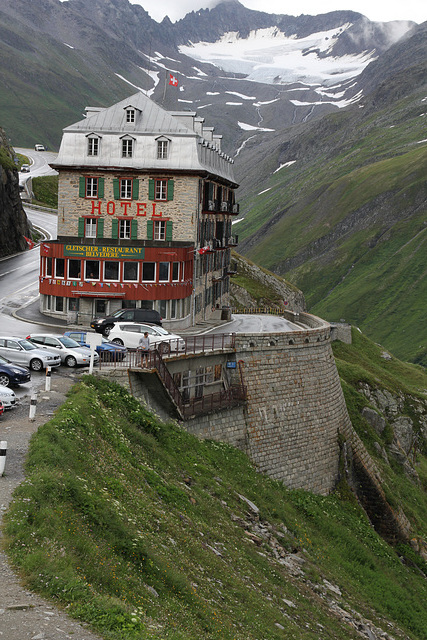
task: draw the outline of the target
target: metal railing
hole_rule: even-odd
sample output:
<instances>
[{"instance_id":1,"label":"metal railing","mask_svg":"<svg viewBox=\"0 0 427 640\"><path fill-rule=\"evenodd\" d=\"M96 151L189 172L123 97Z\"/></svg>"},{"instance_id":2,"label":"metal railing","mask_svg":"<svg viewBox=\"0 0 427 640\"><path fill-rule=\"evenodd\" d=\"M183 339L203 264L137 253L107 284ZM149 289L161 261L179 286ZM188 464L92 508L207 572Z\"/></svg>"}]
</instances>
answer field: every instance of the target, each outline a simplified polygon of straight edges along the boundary
<instances>
[{"instance_id":1,"label":"metal railing","mask_svg":"<svg viewBox=\"0 0 427 640\"><path fill-rule=\"evenodd\" d=\"M252 315L265 314L283 316L284 310L279 308L269 307L261 307L257 308L246 308L240 309L236 308L232 308L232 313L235 314L254 314Z\"/></svg>"},{"instance_id":2,"label":"metal railing","mask_svg":"<svg viewBox=\"0 0 427 640\"><path fill-rule=\"evenodd\" d=\"M125 357L113 357L108 363L100 361L100 368L107 366L141 370L156 370L166 390L183 418L206 413L219 409L235 406L246 400L247 396L246 388L243 384L236 384L217 392L196 397L185 399L168 369L164 358L180 355L203 355L211 352L224 350L228 351L234 349L235 343L235 334L215 334L217 335L191 336L181 339L185 346L177 342L163 352L160 348L153 349L146 353L136 350L128 351Z\"/></svg>"}]
</instances>

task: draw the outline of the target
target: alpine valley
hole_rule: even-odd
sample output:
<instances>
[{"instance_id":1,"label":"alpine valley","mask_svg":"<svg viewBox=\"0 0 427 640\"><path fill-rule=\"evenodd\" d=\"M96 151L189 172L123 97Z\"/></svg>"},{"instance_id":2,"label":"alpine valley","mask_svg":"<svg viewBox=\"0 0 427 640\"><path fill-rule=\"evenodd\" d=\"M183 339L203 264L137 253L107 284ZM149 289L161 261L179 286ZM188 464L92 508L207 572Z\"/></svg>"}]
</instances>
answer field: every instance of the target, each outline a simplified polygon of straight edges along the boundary
<instances>
[{"instance_id":1,"label":"alpine valley","mask_svg":"<svg viewBox=\"0 0 427 640\"><path fill-rule=\"evenodd\" d=\"M41 142L57 149L63 127L80 119L85 106L108 106L140 89L169 110L194 110L223 135L223 150L235 158L235 173L241 185L239 192L241 219L235 222L240 252L304 290L309 310L331 321L347 320L403 359L427 365L426 214L427 184L427 25L404 21L377 23L353 11L338 11L316 16L293 17L248 10L236 0L221 2L213 8L190 13L174 24L167 18L157 24L142 7L123 0L2 0L0 11L0 100L1 124L17 147ZM177 86L168 85L170 74L179 81Z\"/></svg>"}]
</instances>

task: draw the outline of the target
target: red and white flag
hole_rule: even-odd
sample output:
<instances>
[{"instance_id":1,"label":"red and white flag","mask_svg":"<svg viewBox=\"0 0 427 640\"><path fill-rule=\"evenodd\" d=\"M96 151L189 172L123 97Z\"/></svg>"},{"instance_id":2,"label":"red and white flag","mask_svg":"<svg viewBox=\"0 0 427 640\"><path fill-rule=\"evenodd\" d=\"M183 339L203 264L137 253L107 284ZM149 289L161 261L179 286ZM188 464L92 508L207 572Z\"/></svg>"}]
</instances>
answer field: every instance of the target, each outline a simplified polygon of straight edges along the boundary
<instances>
[{"instance_id":1,"label":"red and white flag","mask_svg":"<svg viewBox=\"0 0 427 640\"><path fill-rule=\"evenodd\" d=\"M35 245L34 241L29 238L24 236L25 239L29 248L30 249L34 248L34 244Z\"/></svg>"},{"instance_id":2,"label":"red and white flag","mask_svg":"<svg viewBox=\"0 0 427 640\"><path fill-rule=\"evenodd\" d=\"M40 249L41 247L41 253L44 253L42 254L47 255L49 253L50 247L48 244L42 243Z\"/></svg>"},{"instance_id":3,"label":"red and white flag","mask_svg":"<svg viewBox=\"0 0 427 640\"><path fill-rule=\"evenodd\" d=\"M178 80L174 75L170 73L169 76L169 85L178 86Z\"/></svg>"}]
</instances>

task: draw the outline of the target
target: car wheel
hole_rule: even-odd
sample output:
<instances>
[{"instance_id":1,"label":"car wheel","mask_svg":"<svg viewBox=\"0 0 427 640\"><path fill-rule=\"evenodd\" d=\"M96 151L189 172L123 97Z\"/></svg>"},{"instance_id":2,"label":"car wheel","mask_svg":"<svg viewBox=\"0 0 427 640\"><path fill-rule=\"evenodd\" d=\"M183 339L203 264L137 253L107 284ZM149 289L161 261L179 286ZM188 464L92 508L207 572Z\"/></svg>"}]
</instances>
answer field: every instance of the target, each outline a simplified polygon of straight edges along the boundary
<instances>
[{"instance_id":1,"label":"car wheel","mask_svg":"<svg viewBox=\"0 0 427 640\"><path fill-rule=\"evenodd\" d=\"M5 373L0 373L0 385L5 387L9 386L10 382L10 380L9 376Z\"/></svg>"},{"instance_id":2,"label":"car wheel","mask_svg":"<svg viewBox=\"0 0 427 640\"><path fill-rule=\"evenodd\" d=\"M72 367L76 367L77 363L77 361L75 357L73 356L68 356L65 361L65 364L69 367L74 368Z\"/></svg>"},{"instance_id":3,"label":"car wheel","mask_svg":"<svg viewBox=\"0 0 427 640\"><path fill-rule=\"evenodd\" d=\"M171 347L169 343L163 342L159 344L159 350L161 354L169 354L171 350Z\"/></svg>"},{"instance_id":4,"label":"car wheel","mask_svg":"<svg viewBox=\"0 0 427 640\"><path fill-rule=\"evenodd\" d=\"M115 338L112 340L112 344L113 342L114 344L123 346L124 344L124 343L121 339L117 338Z\"/></svg>"},{"instance_id":5,"label":"car wheel","mask_svg":"<svg viewBox=\"0 0 427 640\"><path fill-rule=\"evenodd\" d=\"M37 358L30 360L30 369L33 371L41 371L43 368L43 364L41 360Z\"/></svg>"},{"instance_id":6,"label":"car wheel","mask_svg":"<svg viewBox=\"0 0 427 640\"><path fill-rule=\"evenodd\" d=\"M108 325L104 328L103 332L104 336L108 337L112 328L113 328L113 325Z\"/></svg>"}]
</instances>

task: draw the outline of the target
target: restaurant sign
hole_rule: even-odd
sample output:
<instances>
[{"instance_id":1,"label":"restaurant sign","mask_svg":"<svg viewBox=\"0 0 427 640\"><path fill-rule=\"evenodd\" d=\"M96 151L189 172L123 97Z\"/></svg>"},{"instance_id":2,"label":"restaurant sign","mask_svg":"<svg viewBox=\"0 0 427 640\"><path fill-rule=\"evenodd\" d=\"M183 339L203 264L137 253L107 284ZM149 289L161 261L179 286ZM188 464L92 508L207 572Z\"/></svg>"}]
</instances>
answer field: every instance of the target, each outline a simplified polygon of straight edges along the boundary
<instances>
[{"instance_id":1,"label":"restaurant sign","mask_svg":"<svg viewBox=\"0 0 427 640\"><path fill-rule=\"evenodd\" d=\"M85 258L90 259L144 259L145 253L145 247L122 247L106 246L84 245L68 244L64 246L64 256Z\"/></svg>"}]
</instances>

